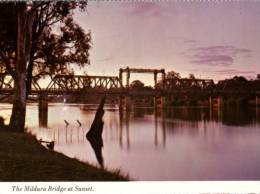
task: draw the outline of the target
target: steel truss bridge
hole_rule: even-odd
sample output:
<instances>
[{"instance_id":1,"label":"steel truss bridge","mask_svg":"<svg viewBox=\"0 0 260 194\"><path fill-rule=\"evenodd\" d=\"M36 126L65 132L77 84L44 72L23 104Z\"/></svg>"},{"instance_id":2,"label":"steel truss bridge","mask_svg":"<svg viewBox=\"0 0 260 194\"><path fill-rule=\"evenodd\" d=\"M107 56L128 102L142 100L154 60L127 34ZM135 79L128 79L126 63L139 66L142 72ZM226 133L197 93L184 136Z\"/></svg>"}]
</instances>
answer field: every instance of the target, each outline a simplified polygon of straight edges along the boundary
<instances>
[{"instance_id":1,"label":"steel truss bridge","mask_svg":"<svg viewBox=\"0 0 260 194\"><path fill-rule=\"evenodd\" d=\"M52 77L50 77L50 83L45 88L41 87L37 80L35 79L32 80L31 91L30 95L31 94L46 93L50 94L71 93L69 94L74 93L81 92L88 89L94 89L98 91L119 90L123 88L123 86L118 77L114 76L92 76L72 75L56 75ZM1 94L5 94L12 93L14 88L14 81L12 77L8 74L2 74L4 73L0 74L0 92Z\"/></svg>"},{"instance_id":2,"label":"steel truss bridge","mask_svg":"<svg viewBox=\"0 0 260 194\"><path fill-rule=\"evenodd\" d=\"M141 69L131 68L127 67L126 69L120 69L119 73L119 77L115 76L100 76L78 75L64 75L60 74L50 77L50 81L46 88L40 87L39 80L33 78L31 85L31 90L29 95L39 95L44 93L48 95L61 95L65 94L74 95L81 95L83 92L92 94L103 94L126 95L124 94L135 96L152 96L178 94L191 94L194 92L201 93L199 94L203 96L212 95L255 95L260 96L260 91L256 92L236 91L216 91L214 88L214 84L213 80L207 79L166 79L164 69ZM135 73L150 73L154 74L155 83L154 87L139 89L134 89L129 87L129 82L130 72ZM0 101L5 98L13 94L14 88L14 81L10 74L4 73L0 73ZM157 76L158 72L162 74L161 85L162 86L158 87L157 83ZM127 74L127 82L125 86L123 84L123 74L125 71Z\"/></svg>"}]
</instances>

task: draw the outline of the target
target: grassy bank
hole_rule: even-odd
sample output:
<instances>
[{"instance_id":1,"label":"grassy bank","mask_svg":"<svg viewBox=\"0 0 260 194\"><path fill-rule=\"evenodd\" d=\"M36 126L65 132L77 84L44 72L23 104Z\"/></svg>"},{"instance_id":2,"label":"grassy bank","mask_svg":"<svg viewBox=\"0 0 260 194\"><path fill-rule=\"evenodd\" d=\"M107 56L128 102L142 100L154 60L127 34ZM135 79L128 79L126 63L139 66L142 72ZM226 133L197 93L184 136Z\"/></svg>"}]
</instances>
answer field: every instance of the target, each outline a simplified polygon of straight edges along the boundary
<instances>
[{"instance_id":1,"label":"grassy bank","mask_svg":"<svg viewBox=\"0 0 260 194\"><path fill-rule=\"evenodd\" d=\"M0 181L116 181L127 180L116 172L109 172L105 170L97 168L74 159L69 158L62 154L52 151L46 149L38 143L38 142L32 135L12 132L0 131L0 159Z\"/></svg>"}]
</instances>

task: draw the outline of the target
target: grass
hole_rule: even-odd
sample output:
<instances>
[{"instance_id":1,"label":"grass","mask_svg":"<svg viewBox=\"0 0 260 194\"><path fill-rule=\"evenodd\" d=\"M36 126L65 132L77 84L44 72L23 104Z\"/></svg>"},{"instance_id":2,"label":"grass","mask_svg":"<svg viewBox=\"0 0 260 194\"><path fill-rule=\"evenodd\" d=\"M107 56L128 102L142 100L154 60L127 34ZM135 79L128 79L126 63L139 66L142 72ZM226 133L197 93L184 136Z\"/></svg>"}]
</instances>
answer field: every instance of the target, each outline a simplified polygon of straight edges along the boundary
<instances>
[{"instance_id":1,"label":"grass","mask_svg":"<svg viewBox=\"0 0 260 194\"><path fill-rule=\"evenodd\" d=\"M0 177L0 181L119 181L128 180L128 178L120 175L119 172L111 172L90 165L68 157L62 154L47 149L41 145L33 136L28 134L4 131L0 131Z\"/></svg>"}]
</instances>

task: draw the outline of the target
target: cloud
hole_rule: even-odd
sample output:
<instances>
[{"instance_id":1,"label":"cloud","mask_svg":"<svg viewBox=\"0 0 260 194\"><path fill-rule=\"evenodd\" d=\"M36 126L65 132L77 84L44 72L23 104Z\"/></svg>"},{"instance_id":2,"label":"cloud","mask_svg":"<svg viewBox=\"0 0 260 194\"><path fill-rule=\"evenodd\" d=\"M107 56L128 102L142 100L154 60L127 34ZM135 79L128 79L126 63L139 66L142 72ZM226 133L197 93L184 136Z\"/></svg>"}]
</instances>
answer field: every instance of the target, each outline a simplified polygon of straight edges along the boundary
<instances>
[{"instance_id":1,"label":"cloud","mask_svg":"<svg viewBox=\"0 0 260 194\"><path fill-rule=\"evenodd\" d=\"M233 57L226 55L204 55L206 56L198 55L194 55L193 57L194 59L189 61L192 63L198 64L213 65L223 65L227 66L233 63L234 60Z\"/></svg>"},{"instance_id":2,"label":"cloud","mask_svg":"<svg viewBox=\"0 0 260 194\"><path fill-rule=\"evenodd\" d=\"M189 71L193 72L206 73L212 73L218 75L225 75L225 76L229 75L229 76L231 75L235 76L236 75L243 75L247 77L254 76L256 75L256 72L252 70L243 70L228 68L221 69L215 70L203 70L199 69L195 68L197 69L190 69Z\"/></svg>"},{"instance_id":3,"label":"cloud","mask_svg":"<svg viewBox=\"0 0 260 194\"><path fill-rule=\"evenodd\" d=\"M206 65L212 65L227 66L232 65L236 56L242 54L249 54L253 51L249 49L239 48L238 48L234 46L213 46L209 47L199 47L190 49L185 53L188 57L189 58L191 63L195 64Z\"/></svg>"},{"instance_id":4,"label":"cloud","mask_svg":"<svg viewBox=\"0 0 260 194\"><path fill-rule=\"evenodd\" d=\"M135 5L130 13L134 15L154 17L164 17L166 16L165 11L158 3L152 2L137 2L139 3L135 3Z\"/></svg>"},{"instance_id":5,"label":"cloud","mask_svg":"<svg viewBox=\"0 0 260 194\"><path fill-rule=\"evenodd\" d=\"M247 71L243 70L231 69L222 69L218 70L206 70L202 72L210 72L220 74L231 74L235 75L240 74L256 74L255 71Z\"/></svg>"}]
</instances>

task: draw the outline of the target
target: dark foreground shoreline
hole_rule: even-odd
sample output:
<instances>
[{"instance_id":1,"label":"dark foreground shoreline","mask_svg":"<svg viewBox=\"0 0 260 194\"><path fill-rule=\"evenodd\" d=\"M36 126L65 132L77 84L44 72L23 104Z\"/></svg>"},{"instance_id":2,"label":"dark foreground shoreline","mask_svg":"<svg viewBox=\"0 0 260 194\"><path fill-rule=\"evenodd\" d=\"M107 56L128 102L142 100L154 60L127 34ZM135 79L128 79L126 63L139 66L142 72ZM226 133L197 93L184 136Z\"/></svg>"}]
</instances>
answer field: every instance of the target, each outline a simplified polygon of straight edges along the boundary
<instances>
[{"instance_id":1,"label":"dark foreground shoreline","mask_svg":"<svg viewBox=\"0 0 260 194\"><path fill-rule=\"evenodd\" d=\"M118 172L111 172L90 165L68 157L60 153L54 151L48 150L39 143L36 138L29 134L4 131L0 129L0 181L124 181L129 179L123 176Z\"/></svg>"}]
</instances>

